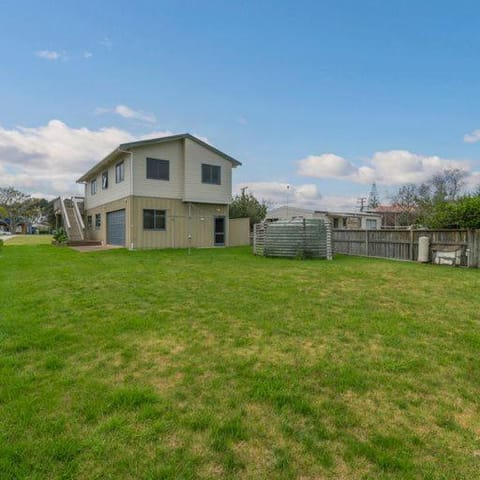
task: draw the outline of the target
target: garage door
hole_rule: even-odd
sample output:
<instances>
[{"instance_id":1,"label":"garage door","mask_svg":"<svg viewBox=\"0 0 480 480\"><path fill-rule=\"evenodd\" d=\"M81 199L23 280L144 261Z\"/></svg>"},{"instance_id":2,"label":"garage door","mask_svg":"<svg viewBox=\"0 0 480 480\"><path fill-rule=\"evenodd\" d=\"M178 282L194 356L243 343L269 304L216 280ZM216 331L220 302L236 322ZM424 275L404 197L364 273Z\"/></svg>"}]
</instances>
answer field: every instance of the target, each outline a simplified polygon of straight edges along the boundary
<instances>
[{"instance_id":1,"label":"garage door","mask_svg":"<svg viewBox=\"0 0 480 480\"><path fill-rule=\"evenodd\" d=\"M119 211L107 212L107 243L113 245L118 245L125 246L125 210L117 210Z\"/></svg>"}]
</instances>

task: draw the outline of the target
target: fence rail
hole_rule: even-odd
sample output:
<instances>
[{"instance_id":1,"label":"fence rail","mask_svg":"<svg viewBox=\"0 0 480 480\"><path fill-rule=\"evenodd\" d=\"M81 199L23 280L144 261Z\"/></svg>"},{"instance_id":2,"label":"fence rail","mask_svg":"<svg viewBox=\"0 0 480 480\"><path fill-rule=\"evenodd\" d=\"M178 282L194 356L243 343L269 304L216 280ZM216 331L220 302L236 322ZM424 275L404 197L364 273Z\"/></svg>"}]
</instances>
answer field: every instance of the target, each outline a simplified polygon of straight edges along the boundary
<instances>
[{"instance_id":1,"label":"fence rail","mask_svg":"<svg viewBox=\"0 0 480 480\"><path fill-rule=\"evenodd\" d=\"M334 252L351 255L378 257L412 261L417 259L419 238L425 236L430 238L430 259L435 252L444 249L458 249L460 253L460 265L479 268L480 252L480 230L398 230L332 230Z\"/></svg>"}]
</instances>

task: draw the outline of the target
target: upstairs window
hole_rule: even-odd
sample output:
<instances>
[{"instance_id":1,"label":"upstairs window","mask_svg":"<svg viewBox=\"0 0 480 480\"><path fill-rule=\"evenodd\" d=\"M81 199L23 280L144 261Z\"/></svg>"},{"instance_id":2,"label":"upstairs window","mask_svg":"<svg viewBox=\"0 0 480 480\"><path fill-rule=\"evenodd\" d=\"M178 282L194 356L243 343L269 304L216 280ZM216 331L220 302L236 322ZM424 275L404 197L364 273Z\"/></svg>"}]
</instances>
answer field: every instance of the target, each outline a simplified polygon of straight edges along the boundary
<instances>
[{"instance_id":1,"label":"upstairs window","mask_svg":"<svg viewBox=\"0 0 480 480\"><path fill-rule=\"evenodd\" d=\"M146 159L147 164L146 179L164 180L169 181L169 161L160 159L150 158Z\"/></svg>"},{"instance_id":2,"label":"upstairs window","mask_svg":"<svg viewBox=\"0 0 480 480\"><path fill-rule=\"evenodd\" d=\"M162 210L144 209L143 212L143 226L145 230L166 230L166 210Z\"/></svg>"},{"instance_id":3,"label":"upstairs window","mask_svg":"<svg viewBox=\"0 0 480 480\"><path fill-rule=\"evenodd\" d=\"M95 195L97 191L97 180L95 179L91 181L91 195Z\"/></svg>"},{"instance_id":4,"label":"upstairs window","mask_svg":"<svg viewBox=\"0 0 480 480\"><path fill-rule=\"evenodd\" d=\"M88 229L92 229L92 215L88 215L87 218L87 227Z\"/></svg>"},{"instance_id":5,"label":"upstairs window","mask_svg":"<svg viewBox=\"0 0 480 480\"><path fill-rule=\"evenodd\" d=\"M206 164L202 164L202 183L212 184L219 185L221 184L221 167L219 166Z\"/></svg>"},{"instance_id":6,"label":"upstairs window","mask_svg":"<svg viewBox=\"0 0 480 480\"><path fill-rule=\"evenodd\" d=\"M102 189L104 190L108 188L108 171L104 171L102 174Z\"/></svg>"},{"instance_id":7,"label":"upstairs window","mask_svg":"<svg viewBox=\"0 0 480 480\"><path fill-rule=\"evenodd\" d=\"M101 214L96 214L95 217L95 229L97 230L101 228Z\"/></svg>"},{"instance_id":8,"label":"upstairs window","mask_svg":"<svg viewBox=\"0 0 480 480\"><path fill-rule=\"evenodd\" d=\"M115 179L116 183L119 183L124 181L125 166L123 161L115 165Z\"/></svg>"}]
</instances>

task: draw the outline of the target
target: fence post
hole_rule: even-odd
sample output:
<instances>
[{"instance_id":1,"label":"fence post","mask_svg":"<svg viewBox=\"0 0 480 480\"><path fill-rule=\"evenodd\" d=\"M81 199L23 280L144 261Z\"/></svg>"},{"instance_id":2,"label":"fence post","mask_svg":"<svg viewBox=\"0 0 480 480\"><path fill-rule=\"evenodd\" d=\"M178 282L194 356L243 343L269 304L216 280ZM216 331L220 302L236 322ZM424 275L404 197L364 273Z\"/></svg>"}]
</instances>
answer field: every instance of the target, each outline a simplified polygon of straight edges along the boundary
<instances>
[{"instance_id":1,"label":"fence post","mask_svg":"<svg viewBox=\"0 0 480 480\"><path fill-rule=\"evenodd\" d=\"M468 233L467 247L469 251L468 266L472 268L476 268L480 267L480 230L469 230Z\"/></svg>"},{"instance_id":2,"label":"fence post","mask_svg":"<svg viewBox=\"0 0 480 480\"><path fill-rule=\"evenodd\" d=\"M409 249L409 257L410 261L413 261L414 259L413 251L413 247L414 241L413 243L414 237L414 233L413 229L410 229Z\"/></svg>"},{"instance_id":3,"label":"fence post","mask_svg":"<svg viewBox=\"0 0 480 480\"><path fill-rule=\"evenodd\" d=\"M365 245L366 255L368 258L369 254L369 231L367 228L365 231L366 235L365 240Z\"/></svg>"}]
</instances>

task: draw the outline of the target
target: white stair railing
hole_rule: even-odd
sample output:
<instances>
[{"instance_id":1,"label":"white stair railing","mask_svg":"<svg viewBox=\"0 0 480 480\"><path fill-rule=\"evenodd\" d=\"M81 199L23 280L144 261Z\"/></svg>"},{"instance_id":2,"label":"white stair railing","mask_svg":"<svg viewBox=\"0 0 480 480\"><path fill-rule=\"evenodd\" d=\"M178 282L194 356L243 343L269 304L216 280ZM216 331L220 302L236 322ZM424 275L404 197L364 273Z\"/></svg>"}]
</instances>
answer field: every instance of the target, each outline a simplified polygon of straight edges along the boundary
<instances>
[{"instance_id":1,"label":"white stair railing","mask_svg":"<svg viewBox=\"0 0 480 480\"><path fill-rule=\"evenodd\" d=\"M65 199L64 197L60 197L60 201L61 205L62 215L64 219L65 224L68 230L72 227L71 226L66 209L65 204Z\"/></svg>"},{"instance_id":2,"label":"white stair railing","mask_svg":"<svg viewBox=\"0 0 480 480\"><path fill-rule=\"evenodd\" d=\"M84 222L77 203L77 199L74 197L72 197L72 200L76 217L77 222L80 228L80 233L83 240L84 235L84 231L85 227Z\"/></svg>"}]
</instances>

